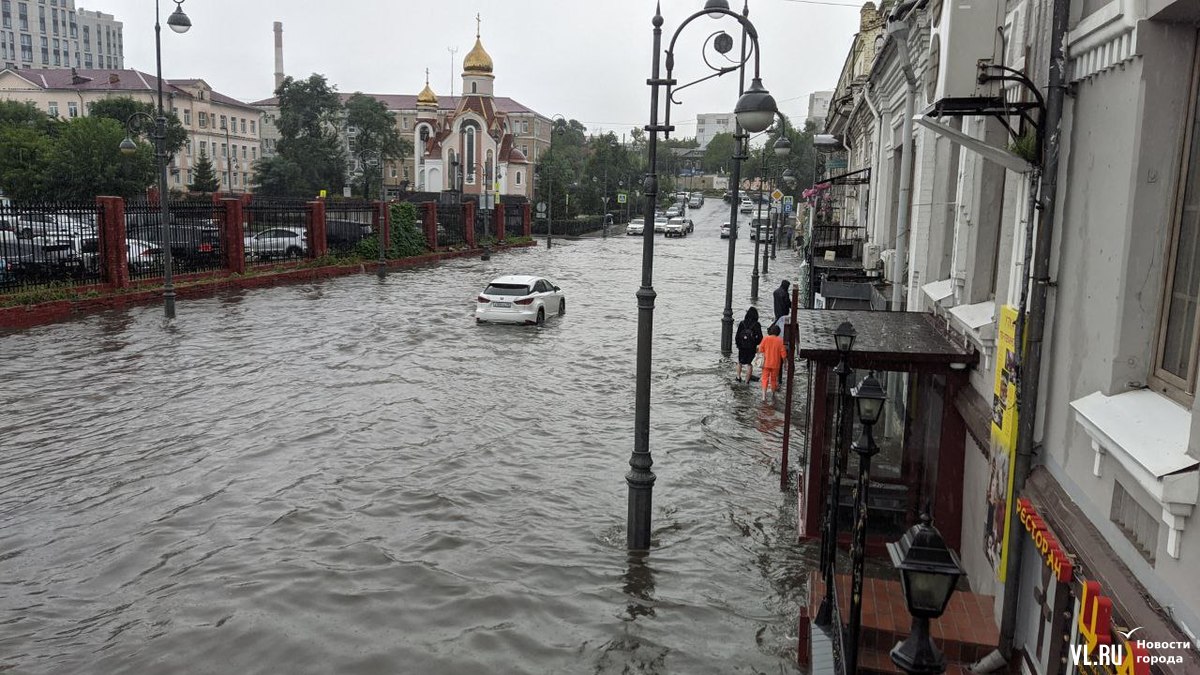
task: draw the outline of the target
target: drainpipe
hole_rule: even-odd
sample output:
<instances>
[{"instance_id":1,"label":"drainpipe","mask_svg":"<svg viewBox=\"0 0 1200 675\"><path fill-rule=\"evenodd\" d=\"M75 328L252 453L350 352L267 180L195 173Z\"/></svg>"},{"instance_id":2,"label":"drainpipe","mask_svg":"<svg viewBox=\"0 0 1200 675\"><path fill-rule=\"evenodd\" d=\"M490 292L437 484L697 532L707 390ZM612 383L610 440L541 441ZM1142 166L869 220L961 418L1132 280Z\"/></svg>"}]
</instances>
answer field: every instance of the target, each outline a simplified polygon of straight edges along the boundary
<instances>
[{"instance_id":1,"label":"drainpipe","mask_svg":"<svg viewBox=\"0 0 1200 675\"><path fill-rule=\"evenodd\" d=\"M876 100L877 94L872 83L868 82L864 93L863 99L875 120L875 127L872 141L873 155L869 160L871 168L871 182L867 183L868 197L874 192L871 187L878 174L878 168L881 164L880 157L881 153L883 133L882 129L883 119L879 104ZM863 222L864 229L872 225L875 219L872 212L872 207L877 214L878 207L876 201L868 201ZM868 241L877 241L872 226L868 236Z\"/></svg>"},{"instance_id":2,"label":"drainpipe","mask_svg":"<svg viewBox=\"0 0 1200 675\"><path fill-rule=\"evenodd\" d=\"M1017 447L1014 468L1013 498L1009 503L1008 528L1009 553L1007 561L1000 633L1000 652L1011 661L1014 646L1023 540L1020 523L1015 513L1015 498L1022 493L1033 459L1046 315L1047 296L1050 283L1051 250L1057 202L1057 187L1061 142L1060 126L1066 89L1066 63L1064 50L1070 11L1070 0L1054 0L1050 41L1050 55L1045 116L1042 126L1045 140L1040 190L1041 216L1037 230L1027 324L1026 329L1016 336L1018 349L1023 340L1026 344L1019 371Z\"/></svg>"},{"instance_id":3,"label":"drainpipe","mask_svg":"<svg viewBox=\"0 0 1200 675\"><path fill-rule=\"evenodd\" d=\"M902 5L892 14L887 25L887 33L896 46L900 63L906 82L904 109L902 121L902 157L899 180L899 203L893 273L892 306L893 311L904 311L903 275L908 257L908 238L912 203L913 127L918 82L912 67L911 55L908 48L909 27L904 17L916 2L910 2Z\"/></svg>"}]
</instances>

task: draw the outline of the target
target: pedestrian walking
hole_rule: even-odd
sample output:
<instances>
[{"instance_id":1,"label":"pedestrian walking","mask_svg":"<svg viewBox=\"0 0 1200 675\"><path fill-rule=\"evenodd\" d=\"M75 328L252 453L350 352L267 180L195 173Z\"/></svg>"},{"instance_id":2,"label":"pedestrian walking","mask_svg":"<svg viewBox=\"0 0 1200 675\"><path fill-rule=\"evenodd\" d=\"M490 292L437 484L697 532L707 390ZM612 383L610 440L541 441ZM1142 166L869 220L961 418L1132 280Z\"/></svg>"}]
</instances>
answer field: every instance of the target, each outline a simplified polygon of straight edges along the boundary
<instances>
[{"instance_id":1,"label":"pedestrian walking","mask_svg":"<svg viewBox=\"0 0 1200 675\"><path fill-rule=\"evenodd\" d=\"M766 403L768 390L774 402L775 392L778 388L779 378L785 350L779 327L773 324L768 331L768 336L763 339L757 350L763 354L762 383L762 400Z\"/></svg>"},{"instance_id":2,"label":"pedestrian walking","mask_svg":"<svg viewBox=\"0 0 1200 675\"><path fill-rule=\"evenodd\" d=\"M773 292L773 297L775 320L785 316L789 316L791 309L791 301L789 288L790 284L789 280L784 279L779 287Z\"/></svg>"},{"instance_id":3,"label":"pedestrian walking","mask_svg":"<svg viewBox=\"0 0 1200 675\"><path fill-rule=\"evenodd\" d=\"M750 382L753 374L753 361L758 350L759 345L764 338L759 320L759 316L756 308L752 306L747 309L743 320L738 324L735 339L738 350L738 362L736 379L741 382L743 365L747 371L745 382Z\"/></svg>"}]
</instances>

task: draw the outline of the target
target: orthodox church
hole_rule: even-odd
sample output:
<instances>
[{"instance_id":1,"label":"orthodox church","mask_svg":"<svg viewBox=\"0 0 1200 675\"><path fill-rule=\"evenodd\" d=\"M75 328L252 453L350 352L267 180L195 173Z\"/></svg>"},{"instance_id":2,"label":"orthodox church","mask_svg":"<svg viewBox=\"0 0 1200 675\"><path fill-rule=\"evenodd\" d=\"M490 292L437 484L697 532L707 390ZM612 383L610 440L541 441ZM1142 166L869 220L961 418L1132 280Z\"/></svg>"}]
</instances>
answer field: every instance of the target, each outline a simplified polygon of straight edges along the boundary
<instances>
[{"instance_id":1,"label":"orthodox church","mask_svg":"<svg viewBox=\"0 0 1200 675\"><path fill-rule=\"evenodd\" d=\"M497 99L494 95L494 63L482 45L477 24L476 43L463 60L462 95L453 99L453 108L442 107L426 76L426 86L416 98L416 118L412 131L416 190L429 192L456 190L469 195L477 195L489 192L510 195L531 195L532 162L517 144L519 138L528 153L530 143L524 139L540 137L542 131L549 132L549 121L508 99ZM529 117L534 118L534 132L530 134Z\"/></svg>"}]
</instances>

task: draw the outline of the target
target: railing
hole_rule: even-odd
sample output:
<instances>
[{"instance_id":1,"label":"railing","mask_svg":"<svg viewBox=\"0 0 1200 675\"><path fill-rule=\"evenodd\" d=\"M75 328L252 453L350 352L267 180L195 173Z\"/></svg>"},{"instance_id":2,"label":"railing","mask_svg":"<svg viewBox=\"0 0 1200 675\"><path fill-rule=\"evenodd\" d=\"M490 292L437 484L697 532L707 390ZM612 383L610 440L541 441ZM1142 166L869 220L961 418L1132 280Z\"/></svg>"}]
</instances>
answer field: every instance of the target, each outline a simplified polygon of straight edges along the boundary
<instances>
[{"instance_id":1,"label":"railing","mask_svg":"<svg viewBox=\"0 0 1200 675\"><path fill-rule=\"evenodd\" d=\"M844 623L842 618L836 581L832 588L832 601L831 639L833 651L834 669L836 673L845 674L846 670ZM836 580L836 574L831 576ZM836 560L836 551L833 558Z\"/></svg>"},{"instance_id":2,"label":"railing","mask_svg":"<svg viewBox=\"0 0 1200 675\"><path fill-rule=\"evenodd\" d=\"M0 203L0 292L10 292L56 283L89 284L101 281L105 273L98 207L95 203L47 204L23 204L19 206Z\"/></svg>"},{"instance_id":3,"label":"railing","mask_svg":"<svg viewBox=\"0 0 1200 675\"><path fill-rule=\"evenodd\" d=\"M439 246L450 246L463 245L466 240L462 205L446 205L438 204L437 209L437 242Z\"/></svg>"},{"instance_id":4,"label":"railing","mask_svg":"<svg viewBox=\"0 0 1200 675\"><path fill-rule=\"evenodd\" d=\"M154 254L143 254L147 263L157 260L157 264L142 265L133 277L140 278L161 274L161 255L163 246L170 245L173 270L181 273L211 271L223 269L221 251L220 222L224 210L222 205L203 201L169 202L168 207L170 218L165 233L162 224L160 208L158 202L132 201L125 204L126 239L130 246L149 247Z\"/></svg>"},{"instance_id":5,"label":"railing","mask_svg":"<svg viewBox=\"0 0 1200 675\"><path fill-rule=\"evenodd\" d=\"M345 253L353 250L359 242L373 234L372 221L375 208L371 202L359 201L327 201L326 206L326 241L329 253Z\"/></svg>"},{"instance_id":6,"label":"railing","mask_svg":"<svg viewBox=\"0 0 1200 675\"><path fill-rule=\"evenodd\" d=\"M524 222L524 202L518 203L506 203L503 205L505 222L505 231L507 237L514 237L522 235Z\"/></svg>"},{"instance_id":7,"label":"railing","mask_svg":"<svg viewBox=\"0 0 1200 675\"><path fill-rule=\"evenodd\" d=\"M568 237L581 236L588 233L601 231L604 227L604 216L595 216L561 221L555 221L553 225L553 235ZM533 234L539 234L543 235L547 233L546 220L535 220L532 227Z\"/></svg>"}]
</instances>

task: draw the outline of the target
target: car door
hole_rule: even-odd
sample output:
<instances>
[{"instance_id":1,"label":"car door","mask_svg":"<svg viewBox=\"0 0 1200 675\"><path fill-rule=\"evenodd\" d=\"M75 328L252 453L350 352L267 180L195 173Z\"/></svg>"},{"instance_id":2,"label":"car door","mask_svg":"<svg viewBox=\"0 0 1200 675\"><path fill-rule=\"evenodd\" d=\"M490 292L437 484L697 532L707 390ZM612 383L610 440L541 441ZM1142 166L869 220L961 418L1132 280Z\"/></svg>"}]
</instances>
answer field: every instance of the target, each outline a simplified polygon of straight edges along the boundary
<instances>
[{"instance_id":1,"label":"car door","mask_svg":"<svg viewBox=\"0 0 1200 675\"><path fill-rule=\"evenodd\" d=\"M547 279L540 279L537 283L536 290L540 293L547 311L547 313L557 313L559 308L560 298L559 294L554 291L553 285Z\"/></svg>"}]
</instances>

